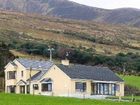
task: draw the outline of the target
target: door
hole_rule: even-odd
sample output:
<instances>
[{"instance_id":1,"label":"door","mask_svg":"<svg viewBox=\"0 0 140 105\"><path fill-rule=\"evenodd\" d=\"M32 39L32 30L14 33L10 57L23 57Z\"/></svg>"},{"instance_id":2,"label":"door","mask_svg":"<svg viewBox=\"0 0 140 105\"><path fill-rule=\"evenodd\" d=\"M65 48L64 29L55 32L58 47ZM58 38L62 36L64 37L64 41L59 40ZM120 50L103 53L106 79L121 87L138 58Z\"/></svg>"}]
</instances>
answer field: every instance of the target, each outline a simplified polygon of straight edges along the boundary
<instances>
[{"instance_id":1,"label":"door","mask_svg":"<svg viewBox=\"0 0 140 105\"><path fill-rule=\"evenodd\" d=\"M27 86L27 94L31 93L30 92L30 88L28 84Z\"/></svg>"},{"instance_id":2,"label":"door","mask_svg":"<svg viewBox=\"0 0 140 105\"><path fill-rule=\"evenodd\" d=\"M21 94L25 94L25 86L20 86L20 92Z\"/></svg>"}]
</instances>

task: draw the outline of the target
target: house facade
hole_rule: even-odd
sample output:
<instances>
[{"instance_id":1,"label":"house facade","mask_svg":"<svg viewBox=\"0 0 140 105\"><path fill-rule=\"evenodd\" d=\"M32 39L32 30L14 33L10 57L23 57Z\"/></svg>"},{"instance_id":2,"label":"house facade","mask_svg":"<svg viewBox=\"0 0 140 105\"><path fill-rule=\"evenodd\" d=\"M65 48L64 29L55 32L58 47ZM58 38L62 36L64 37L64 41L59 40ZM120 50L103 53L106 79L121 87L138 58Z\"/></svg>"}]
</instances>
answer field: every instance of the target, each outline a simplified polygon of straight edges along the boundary
<instances>
[{"instance_id":1,"label":"house facade","mask_svg":"<svg viewBox=\"0 0 140 105\"><path fill-rule=\"evenodd\" d=\"M58 96L79 97L86 96L84 97L89 97L97 95L112 96L124 96L124 81L121 79L107 67L97 67L81 65L70 65L68 60L63 60L62 63L57 65L52 62L48 61L42 61L25 59L19 58L20 59L16 59L13 61L8 63L5 67L5 92L8 93L26 94L45 95Z\"/></svg>"}]
</instances>

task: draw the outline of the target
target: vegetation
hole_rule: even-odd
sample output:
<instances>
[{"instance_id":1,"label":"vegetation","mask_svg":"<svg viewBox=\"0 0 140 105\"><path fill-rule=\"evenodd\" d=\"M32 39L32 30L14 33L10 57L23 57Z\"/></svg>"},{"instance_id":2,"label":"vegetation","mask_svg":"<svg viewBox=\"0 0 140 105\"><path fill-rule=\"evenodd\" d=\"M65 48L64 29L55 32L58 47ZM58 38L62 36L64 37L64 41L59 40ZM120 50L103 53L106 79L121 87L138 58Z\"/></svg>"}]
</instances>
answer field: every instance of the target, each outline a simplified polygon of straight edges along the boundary
<instances>
[{"instance_id":1,"label":"vegetation","mask_svg":"<svg viewBox=\"0 0 140 105\"><path fill-rule=\"evenodd\" d=\"M122 69L125 63L126 71L127 73L131 74L135 74L139 75L140 74L136 72L139 72L140 68L140 55L137 53L131 53L123 54L125 53L120 53L116 55L110 55L112 56L98 54L94 51L96 50L92 48L87 48L80 46L78 48L76 47L72 47L63 44L50 41L42 42L42 40L39 40L35 42L33 41L37 39L35 39L26 35L27 34L22 35L16 32L7 30L2 30L0 34L1 34L1 38L3 35L3 42L1 39L2 44L2 48L6 48L5 46L7 46L7 51L10 49L16 49L17 51L24 52L31 55L31 54L36 55L47 57L49 57L49 53L48 49L50 45L52 47L56 50L54 51L53 52L53 57L56 59L60 59L65 58L66 52L69 52L69 59L70 59L72 63L77 63L91 65L101 65L108 66L113 69L120 73L122 73ZM6 60L6 62L2 64L0 69L3 70L4 65L10 60ZM6 44L3 43L7 42L6 43ZM1 60L2 63L3 60ZM18 40L15 39L20 39ZM3 54L2 52L1 54ZM2 57L0 58L2 59Z\"/></svg>"},{"instance_id":2,"label":"vegetation","mask_svg":"<svg viewBox=\"0 0 140 105\"><path fill-rule=\"evenodd\" d=\"M10 50L14 50L20 52L24 52L30 55L37 55L45 57L49 57L49 53L48 49L50 45L52 47L56 50L53 53L53 58L58 59L65 58L66 52L69 52L69 58L72 63L77 63L91 65L101 65L108 66L112 69L118 71L116 72L122 73L122 69L125 65L127 73L132 74L139 75L140 65L140 39L140 32L138 28L129 27L123 26L116 26L85 21L78 21L61 19L43 16L29 15L16 13L6 12L0 12L0 42L4 43ZM5 63L1 64L1 71L3 68ZM2 59L1 62L5 62Z\"/></svg>"},{"instance_id":3,"label":"vegetation","mask_svg":"<svg viewBox=\"0 0 140 105\"><path fill-rule=\"evenodd\" d=\"M113 69L115 70L119 70L116 72L122 73L122 71L124 64L126 68L126 72L130 74L136 74L140 69L140 55L138 54L131 53L123 54L125 53L120 53L116 55L112 56L108 56L99 54L97 54L92 50L94 49L88 49L78 48L78 49L75 47L64 46L60 44L52 43L48 43L44 44L39 42L32 42L28 41L30 42L19 43L15 43L15 42L10 44L9 47L13 48L19 51L29 53L27 54L41 55L45 57L49 57L49 50L48 52L49 47L47 46L51 45L55 50L54 52L53 50L53 58L57 59L61 59L66 57L66 52L70 53L68 58L71 60L72 63L77 63L91 65L101 65L108 66ZM138 73L137 75L139 75Z\"/></svg>"},{"instance_id":4,"label":"vegetation","mask_svg":"<svg viewBox=\"0 0 140 105\"><path fill-rule=\"evenodd\" d=\"M138 76L137 76L129 75L131 76L127 75L125 76L124 77L125 83L128 85L130 85L139 89L140 89L140 77Z\"/></svg>"},{"instance_id":5,"label":"vegetation","mask_svg":"<svg viewBox=\"0 0 140 105\"><path fill-rule=\"evenodd\" d=\"M108 55L112 55L120 53L120 52L125 53L131 52L138 53L140 52L140 32L139 28L130 27L104 24L97 23L95 22L83 21L79 21L62 19L43 16L21 14L17 13L5 12L0 12L0 39L9 43L9 41L17 42L17 39L23 41L32 41L37 42L39 41L44 43L49 42L53 42L57 44L59 43L60 44L65 45L70 47L74 47L78 48L82 46L84 48L88 49L92 48L98 54Z\"/></svg>"},{"instance_id":6,"label":"vegetation","mask_svg":"<svg viewBox=\"0 0 140 105\"><path fill-rule=\"evenodd\" d=\"M3 77L4 76L3 69L4 71L4 67L10 60L14 59L14 57L10 52L8 46L3 43L0 43L0 78L2 76Z\"/></svg>"},{"instance_id":7,"label":"vegetation","mask_svg":"<svg viewBox=\"0 0 140 105\"><path fill-rule=\"evenodd\" d=\"M52 97L42 96L38 96L22 95L6 94L0 94L0 100L1 98L0 103L2 105L95 105L93 104L100 105L113 105L111 104L116 105L139 105L139 103L137 102L119 102L100 100L82 99L71 98L57 97Z\"/></svg>"},{"instance_id":8,"label":"vegetation","mask_svg":"<svg viewBox=\"0 0 140 105\"><path fill-rule=\"evenodd\" d=\"M128 96L134 95L135 96L140 96L140 77L138 76L130 75L126 75L124 76L120 76L124 79L125 83L125 95Z\"/></svg>"}]
</instances>

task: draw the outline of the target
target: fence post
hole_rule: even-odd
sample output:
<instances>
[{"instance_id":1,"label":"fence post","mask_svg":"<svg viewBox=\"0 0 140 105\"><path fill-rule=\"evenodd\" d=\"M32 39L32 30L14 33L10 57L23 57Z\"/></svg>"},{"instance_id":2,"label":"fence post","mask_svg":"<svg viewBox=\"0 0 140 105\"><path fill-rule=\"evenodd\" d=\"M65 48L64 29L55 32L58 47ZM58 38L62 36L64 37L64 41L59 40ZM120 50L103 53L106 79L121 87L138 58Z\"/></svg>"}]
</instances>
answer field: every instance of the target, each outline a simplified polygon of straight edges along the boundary
<instances>
[{"instance_id":1,"label":"fence post","mask_svg":"<svg viewBox=\"0 0 140 105\"><path fill-rule=\"evenodd\" d=\"M132 102L134 102L135 101L134 94L132 94Z\"/></svg>"}]
</instances>

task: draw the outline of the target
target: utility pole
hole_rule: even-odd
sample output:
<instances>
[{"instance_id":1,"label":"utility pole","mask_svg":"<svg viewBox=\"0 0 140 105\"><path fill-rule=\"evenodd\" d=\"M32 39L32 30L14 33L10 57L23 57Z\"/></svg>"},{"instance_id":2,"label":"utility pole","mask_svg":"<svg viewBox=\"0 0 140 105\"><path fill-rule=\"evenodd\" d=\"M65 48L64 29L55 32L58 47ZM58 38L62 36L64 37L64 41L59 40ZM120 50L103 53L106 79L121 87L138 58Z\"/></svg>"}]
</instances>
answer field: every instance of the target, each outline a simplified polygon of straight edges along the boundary
<instances>
[{"instance_id":1,"label":"utility pole","mask_svg":"<svg viewBox=\"0 0 140 105\"><path fill-rule=\"evenodd\" d=\"M30 70L29 79L29 92L31 95L31 78L32 66L30 66Z\"/></svg>"},{"instance_id":2,"label":"utility pole","mask_svg":"<svg viewBox=\"0 0 140 105\"><path fill-rule=\"evenodd\" d=\"M29 94L31 94L31 81L32 73L31 75L32 71L32 65L31 63L29 70L29 88L28 86L29 90ZM32 54L31 52L31 61L33 59Z\"/></svg>"},{"instance_id":3,"label":"utility pole","mask_svg":"<svg viewBox=\"0 0 140 105\"><path fill-rule=\"evenodd\" d=\"M125 76L126 68L126 63L124 63L123 66L123 78Z\"/></svg>"},{"instance_id":4,"label":"utility pole","mask_svg":"<svg viewBox=\"0 0 140 105\"><path fill-rule=\"evenodd\" d=\"M50 61L52 61L52 52L54 49L49 46L48 52L49 50L50 52Z\"/></svg>"}]
</instances>

